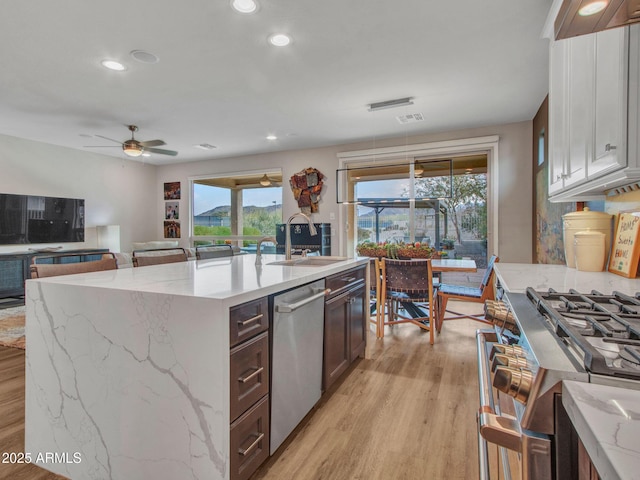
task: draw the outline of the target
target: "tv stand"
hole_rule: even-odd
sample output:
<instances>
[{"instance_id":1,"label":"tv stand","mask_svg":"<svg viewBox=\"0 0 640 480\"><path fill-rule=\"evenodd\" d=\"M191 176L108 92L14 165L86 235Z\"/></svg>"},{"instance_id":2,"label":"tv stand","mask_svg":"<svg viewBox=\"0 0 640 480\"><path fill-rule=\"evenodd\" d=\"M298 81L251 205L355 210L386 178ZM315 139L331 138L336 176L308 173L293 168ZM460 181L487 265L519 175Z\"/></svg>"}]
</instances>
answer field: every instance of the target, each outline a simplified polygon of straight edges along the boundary
<instances>
[{"instance_id":1,"label":"tv stand","mask_svg":"<svg viewBox=\"0 0 640 480\"><path fill-rule=\"evenodd\" d=\"M71 263L97 260L101 258L102 253L108 252L108 249L79 249L75 250L59 250L55 252L38 252L32 251L8 253L0 253L0 308L6 308L15 306L24 305L25 299L25 287L24 283L26 279L30 278L29 268L33 258L40 256L48 256L58 254L70 254L77 255L77 257L64 257L64 263ZM53 261L55 264L56 260L54 257Z\"/></svg>"}]
</instances>

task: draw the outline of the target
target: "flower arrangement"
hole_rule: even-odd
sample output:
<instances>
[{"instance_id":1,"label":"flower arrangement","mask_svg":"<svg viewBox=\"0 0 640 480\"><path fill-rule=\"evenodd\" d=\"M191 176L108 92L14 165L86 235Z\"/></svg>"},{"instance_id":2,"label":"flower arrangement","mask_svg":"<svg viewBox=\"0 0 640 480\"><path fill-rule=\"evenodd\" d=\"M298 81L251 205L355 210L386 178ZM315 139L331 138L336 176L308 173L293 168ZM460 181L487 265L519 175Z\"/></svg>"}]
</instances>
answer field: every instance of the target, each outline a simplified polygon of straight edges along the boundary
<instances>
[{"instance_id":1,"label":"flower arrangement","mask_svg":"<svg viewBox=\"0 0 640 480\"><path fill-rule=\"evenodd\" d=\"M423 258L440 258L441 253L434 248L419 242L411 243L394 243L386 242L382 243L368 242L364 242L356 246L356 250L359 256L377 257L382 259L382 257L400 259Z\"/></svg>"}]
</instances>

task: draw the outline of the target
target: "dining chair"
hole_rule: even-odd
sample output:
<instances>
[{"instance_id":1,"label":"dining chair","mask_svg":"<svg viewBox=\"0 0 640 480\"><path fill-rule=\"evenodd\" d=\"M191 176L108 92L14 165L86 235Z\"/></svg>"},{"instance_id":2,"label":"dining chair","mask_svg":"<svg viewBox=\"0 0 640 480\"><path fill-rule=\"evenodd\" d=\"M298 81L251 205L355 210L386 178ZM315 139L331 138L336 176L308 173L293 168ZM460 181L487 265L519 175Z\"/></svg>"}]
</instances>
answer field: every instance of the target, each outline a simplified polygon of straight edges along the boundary
<instances>
[{"instance_id":1,"label":"dining chair","mask_svg":"<svg viewBox=\"0 0 640 480\"><path fill-rule=\"evenodd\" d=\"M188 256L184 248L177 247L175 248L148 250L140 250L132 252L132 259L134 267L137 267L170 263L183 262L188 260Z\"/></svg>"},{"instance_id":2,"label":"dining chair","mask_svg":"<svg viewBox=\"0 0 640 480\"><path fill-rule=\"evenodd\" d=\"M484 318L484 314L465 314L446 310L447 304L449 299L460 301L484 304L485 301L494 298L494 264L499 261L499 257L493 254L489 260L483 277L479 287L474 287L441 283L438 288L437 294L438 300L438 318L437 331L440 333L444 320L453 320L467 318L485 323L491 323ZM451 315L446 317L447 313Z\"/></svg>"},{"instance_id":3,"label":"dining chair","mask_svg":"<svg viewBox=\"0 0 640 480\"><path fill-rule=\"evenodd\" d=\"M387 325L393 325L401 323L411 323L430 332L430 344L434 344L434 334L437 321L437 309L435 305L435 295L431 259L399 260L385 258L381 259L381 278L380 323L382 330ZM386 316L384 311L386 307Z\"/></svg>"},{"instance_id":4,"label":"dining chair","mask_svg":"<svg viewBox=\"0 0 640 480\"><path fill-rule=\"evenodd\" d=\"M225 244L219 245L202 245L196 246L196 259L199 260L233 256L233 249L231 245Z\"/></svg>"},{"instance_id":5,"label":"dining chair","mask_svg":"<svg viewBox=\"0 0 640 480\"><path fill-rule=\"evenodd\" d=\"M115 255L112 252L100 253L101 258L97 260L64 263L66 259L70 259L73 257L79 257L78 253L48 255L33 257L30 267L31 278L41 278L90 272L112 270L117 269L117 263Z\"/></svg>"}]
</instances>

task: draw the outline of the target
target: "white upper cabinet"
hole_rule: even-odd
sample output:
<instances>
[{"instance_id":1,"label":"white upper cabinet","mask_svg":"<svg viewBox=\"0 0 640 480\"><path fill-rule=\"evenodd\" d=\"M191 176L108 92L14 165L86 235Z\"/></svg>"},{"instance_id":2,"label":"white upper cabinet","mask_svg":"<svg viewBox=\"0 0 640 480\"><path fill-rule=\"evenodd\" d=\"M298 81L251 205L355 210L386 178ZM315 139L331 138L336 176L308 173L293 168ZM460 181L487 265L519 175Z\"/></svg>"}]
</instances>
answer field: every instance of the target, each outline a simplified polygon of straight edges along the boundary
<instances>
[{"instance_id":1,"label":"white upper cabinet","mask_svg":"<svg viewBox=\"0 0 640 480\"><path fill-rule=\"evenodd\" d=\"M628 29L618 28L596 33L595 73L595 154L587 166L589 179L594 178L605 172L627 166L626 143L627 115Z\"/></svg>"},{"instance_id":2,"label":"white upper cabinet","mask_svg":"<svg viewBox=\"0 0 640 480\"><path fill-rule=\"evenodd\" d=\"M607 189L629 182L626 170L629 166L627 152L627 124L629 49L629 27L624 27L558 41L551 41L550 52L549 124L550 134L550 144L549 193L551 201L571 201L601 198Z\"/></svg>"}]
</instances>

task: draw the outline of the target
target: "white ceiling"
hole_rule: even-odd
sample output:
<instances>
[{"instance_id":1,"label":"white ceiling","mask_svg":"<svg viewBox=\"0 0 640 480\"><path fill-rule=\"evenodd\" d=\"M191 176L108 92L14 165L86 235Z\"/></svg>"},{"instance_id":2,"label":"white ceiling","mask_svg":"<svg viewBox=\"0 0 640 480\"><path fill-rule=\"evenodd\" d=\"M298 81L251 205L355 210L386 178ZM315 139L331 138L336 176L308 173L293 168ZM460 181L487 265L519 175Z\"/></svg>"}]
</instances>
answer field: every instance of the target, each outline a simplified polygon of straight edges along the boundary
<instances>
[{"instance_id":1,"label":"white ceiling","mask_svg":"<svg viewBox=\"0 0 640 480\"><path fill-rule=\"evenodd\" d=\"M0 133L122 158L120 147L84 149L87 145L111 145L96 134L119 140L129 139L128 123L140 126L136 140L164 139L167 149L180 151L177 157L153 155L144 162L162 164L321 146L531 120L548 91L548 41L541 38L541 30L552 0L259 0L260 10L251 16L234 12L228 0L116 0L102 1L80 0L0 1ZM402 97L415 97L413 106L369 112L367 104ZM268 34L282 31L291 35L294 43L282 49L267 45ZM132 50L144 50L159 56L158 64L141 63L130 56ZM124 72L108 71L99 64L105 58L119 60L128 67ZM422 112L425 121L401 126L395 116ZM208 152L193 146L204 142L218 147ZM265 140L267 134L277 134L278 140Z\"/></svg>"}]
</instances>

